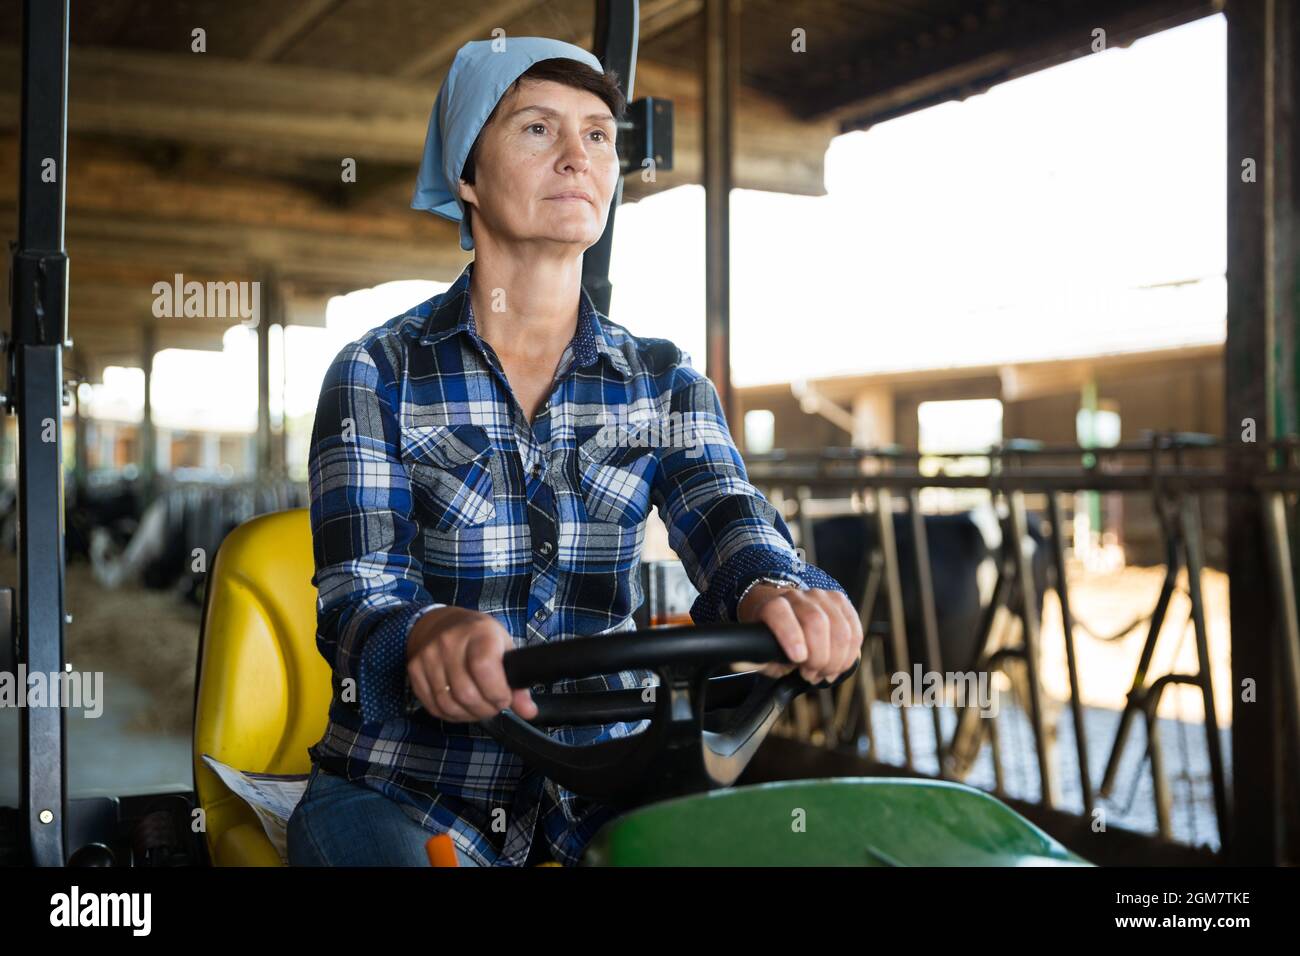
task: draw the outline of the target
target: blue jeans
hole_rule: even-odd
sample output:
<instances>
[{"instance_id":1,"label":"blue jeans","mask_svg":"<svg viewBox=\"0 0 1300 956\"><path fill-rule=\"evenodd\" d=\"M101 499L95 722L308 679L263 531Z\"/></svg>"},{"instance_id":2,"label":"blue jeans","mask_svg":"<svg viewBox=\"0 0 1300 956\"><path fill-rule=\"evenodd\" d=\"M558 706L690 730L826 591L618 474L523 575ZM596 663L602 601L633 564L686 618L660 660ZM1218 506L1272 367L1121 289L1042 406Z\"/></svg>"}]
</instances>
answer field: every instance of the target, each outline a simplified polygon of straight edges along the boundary
<instances>
[{"instance_id":1,"label":"blue jeans","mask_svg":"<svg viewBox=\"0 0 1300 956\"><path fill-rule=\"evenodd\" d=\"M287 848L289 864L293 866L430 866L424 844L433 834L405 813L398 803L379 792L313 766L303 798L291 814L287 827ZM457 847L456 854L460 866L478 866L474 860Z\"/></svg>"}]
</instances>

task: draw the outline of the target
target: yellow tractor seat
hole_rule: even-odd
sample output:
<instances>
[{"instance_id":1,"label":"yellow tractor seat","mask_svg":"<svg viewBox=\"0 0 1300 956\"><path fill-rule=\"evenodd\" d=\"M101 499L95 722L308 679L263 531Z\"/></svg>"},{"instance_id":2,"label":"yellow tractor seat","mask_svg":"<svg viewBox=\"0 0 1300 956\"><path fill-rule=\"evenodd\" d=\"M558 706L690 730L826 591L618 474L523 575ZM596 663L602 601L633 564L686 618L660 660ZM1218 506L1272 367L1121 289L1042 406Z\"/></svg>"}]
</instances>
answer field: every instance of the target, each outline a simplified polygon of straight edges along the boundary
<instances>
[{"instance_id":1,"label":"yellow tractor seat","mask_svg":"<svg viewBox=\"0 0 1300 956\"><path fill-rule=\"evenodd\" d=\"M316 590L311 582L314 566L308 509L302 508L257 516L240 525L224 539L210 569L201 628L194 722L194 772L198 804L204 811L206 844L213 866L279 866L282 862L252 809L226 787L202 759L204 752L237 770L278 774L306 774L311 768L307 750L323 733L332 692L330 668L316 646Z\"/></svg>"}]
</instances>

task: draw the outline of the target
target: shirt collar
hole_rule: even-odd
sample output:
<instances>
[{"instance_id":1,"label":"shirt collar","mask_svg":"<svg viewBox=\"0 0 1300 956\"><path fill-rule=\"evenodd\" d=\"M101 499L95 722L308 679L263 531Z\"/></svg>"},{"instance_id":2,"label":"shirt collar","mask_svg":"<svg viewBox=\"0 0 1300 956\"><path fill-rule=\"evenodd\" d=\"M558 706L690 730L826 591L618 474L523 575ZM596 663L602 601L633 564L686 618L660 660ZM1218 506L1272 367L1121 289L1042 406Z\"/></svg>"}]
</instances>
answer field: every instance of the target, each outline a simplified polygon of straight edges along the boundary
<instances>
[{"instance_id":1,"label":"shirt collar","mask_svg":"<svg viewBox=\"0 0 1300 956\"><path fill-rule=\"evenodd\" d=\"M420 341L420 345L430 345L458 332L466 332L477 342L481 342L477 330L469 293L474 261L471 260L451 286L438 298L425 325ZM585 288L580 285L579 316L576 330L570 344L574 357L574 367L588 367L603 353L618 372L630 377L632 373L625 355L610 339L602 322L603 314L596 310Z\"/></svg>"}]
</instances>

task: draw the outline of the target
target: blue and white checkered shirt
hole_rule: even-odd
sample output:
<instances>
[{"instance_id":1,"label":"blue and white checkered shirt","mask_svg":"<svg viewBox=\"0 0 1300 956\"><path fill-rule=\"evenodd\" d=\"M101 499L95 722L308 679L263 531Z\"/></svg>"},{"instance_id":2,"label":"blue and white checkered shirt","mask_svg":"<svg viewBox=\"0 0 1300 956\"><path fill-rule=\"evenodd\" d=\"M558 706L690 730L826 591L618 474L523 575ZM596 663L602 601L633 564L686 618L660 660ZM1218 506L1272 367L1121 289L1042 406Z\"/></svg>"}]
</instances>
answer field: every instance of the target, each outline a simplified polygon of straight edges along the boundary
<instances>
[{"instance_id":1,"label":"blue and white checkered shirt","mask_svg":"<svg viewBox=\"0 0 1300 956\"><path fill-rule=\"evenodd\" d=\"M405 646L412 623L426 610L451 604L497 617L519 647L635 627L631 616L643 599L638 573L646 520L653 503L669 530L669 541L700 594L690 612L696 624L735 620L737 594L759 576L773 575L815 588L844 589L824 572L800 559L783 518L752 484L729 433L716 388L670 340L634 336L595 310L583 289L575 335L561 358L549 400L531 424L517 402L492 346L478 335L469 296L472 261L450 288L375 329L339 352L323 382L309 455L311 514L318 595L318 647L333 669L334 694L324 735L309 751L316 764L388 795L430 832L449 832L457 845L483 865L522 866L539 826L554 859L573 866L594 834L616 814L612 808L578 796L528 768L477 724L437 720L419 705L406 675ZM657 681L652 672L630 672L558 682L548 692L633 688ZM624 736L645 726L641 722L546 730L558 741L584 743Z\"/></svg>"}]
</instances>

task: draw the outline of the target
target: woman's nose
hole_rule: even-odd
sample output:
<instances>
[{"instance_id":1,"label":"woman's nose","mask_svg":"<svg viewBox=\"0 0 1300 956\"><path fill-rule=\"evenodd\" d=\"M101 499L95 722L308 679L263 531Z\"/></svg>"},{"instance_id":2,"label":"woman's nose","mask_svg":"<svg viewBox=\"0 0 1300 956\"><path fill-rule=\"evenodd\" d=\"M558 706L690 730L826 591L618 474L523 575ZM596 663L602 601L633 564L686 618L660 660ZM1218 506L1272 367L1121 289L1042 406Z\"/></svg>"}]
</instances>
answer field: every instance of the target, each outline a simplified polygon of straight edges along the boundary
<instances>
[{"instance_id":1,"label":"woman's nose","mask_svg":"<svg viewBox=\"0 0 1300 956\"><path fill-rule=\"evenodd\" d=\"M562 134L560 141L560 162L579 170L585 170L590 164L590 159L581 135L576 132Z\"/></svg>"}]
</instances>

